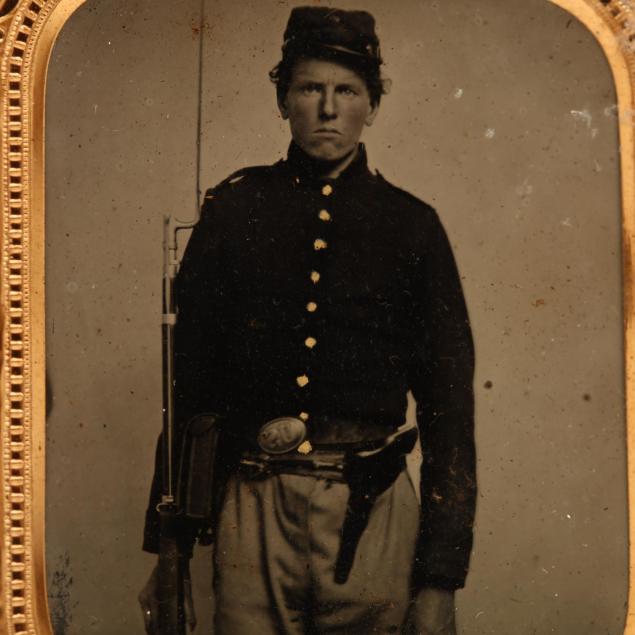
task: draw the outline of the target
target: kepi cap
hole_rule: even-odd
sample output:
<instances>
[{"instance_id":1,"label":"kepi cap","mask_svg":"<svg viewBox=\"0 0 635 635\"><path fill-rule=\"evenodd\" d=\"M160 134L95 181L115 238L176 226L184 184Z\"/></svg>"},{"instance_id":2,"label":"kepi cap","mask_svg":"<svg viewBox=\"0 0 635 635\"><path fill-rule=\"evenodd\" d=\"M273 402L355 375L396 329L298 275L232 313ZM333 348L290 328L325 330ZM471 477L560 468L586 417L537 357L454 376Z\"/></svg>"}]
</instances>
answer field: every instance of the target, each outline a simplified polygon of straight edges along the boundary
<instances>
[{"instance_id":1,"label":"kepi cap","mask_svg":"<svg viewBox=\"0 0 635 635\"><path fill-rule=\"evenodd\" d=\"M372 15L365 11L350 11L325 7L305 6L292 9L284 35L283 53L285 57L295 55L318 53L347 56L379 66L382 62L380 54L379 40L375 32L375 21Z\"/></svg>"}]
</instances>

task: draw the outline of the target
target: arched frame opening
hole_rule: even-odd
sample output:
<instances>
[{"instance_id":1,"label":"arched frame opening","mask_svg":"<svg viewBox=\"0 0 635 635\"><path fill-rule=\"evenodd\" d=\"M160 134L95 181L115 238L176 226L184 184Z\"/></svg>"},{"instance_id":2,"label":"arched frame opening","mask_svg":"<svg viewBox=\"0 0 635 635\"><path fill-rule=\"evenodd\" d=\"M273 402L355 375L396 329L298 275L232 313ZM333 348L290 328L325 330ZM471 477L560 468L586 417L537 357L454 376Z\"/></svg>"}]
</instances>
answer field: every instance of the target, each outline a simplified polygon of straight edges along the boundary
<instances>
[{"instance_id":1,"label":"arched frame opening","mask_svg":"<svg viewBox=\"0 0 635 635\"><path fill-rule=\"evenodd\" d=\"M0 107L2 115L2 202L3 209L2 304L4 309L2 393L3 397L2 448L3 485L2 618L7 632L50 632L45 586L44 549L45 440L44 435L44 214L44 89L48 65L53 45L65 22L82 3L76 0L58 1L32 0L16 4L4 3L0 24L2 53ZM610 63L617 93L619 113L633 113L634 34L632 30L633 11L629 3L619 1L559 0L555 3L580 20L597 39ZM619 128L621 151L621 190L622 204L627 430L630 517L635 509L633 457L635 450L635 426L633 406L633 326L631 254L635 220L635 149L631 117L620 116ZM635 632L631 615L634 600L630 597L626 633ZM632 595L634 568L631 552L630 570ZM631 520L631 545L634 538Z\"/></svg>"}]
</instances>

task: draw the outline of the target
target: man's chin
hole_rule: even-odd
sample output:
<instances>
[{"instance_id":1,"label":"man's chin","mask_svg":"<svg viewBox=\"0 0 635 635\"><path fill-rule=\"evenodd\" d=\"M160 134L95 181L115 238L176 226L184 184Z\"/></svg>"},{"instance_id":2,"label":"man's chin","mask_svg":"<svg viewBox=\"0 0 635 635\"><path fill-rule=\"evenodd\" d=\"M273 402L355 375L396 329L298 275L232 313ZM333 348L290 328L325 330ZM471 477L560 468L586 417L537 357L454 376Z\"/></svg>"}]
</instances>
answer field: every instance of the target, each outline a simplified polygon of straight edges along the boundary
<instances>
[{"instance_id":1,"label":"man's chin","mask_svg":"<svg viewBox=\"0 0 635 635\"><path fill-rule=\"evenodd\" d=\"M354 148L345 148L335 147L329 144L318 144L303 148L307 155L316 161L327 163L336 163L346 158Z\"/></svg>"}]
</instances>

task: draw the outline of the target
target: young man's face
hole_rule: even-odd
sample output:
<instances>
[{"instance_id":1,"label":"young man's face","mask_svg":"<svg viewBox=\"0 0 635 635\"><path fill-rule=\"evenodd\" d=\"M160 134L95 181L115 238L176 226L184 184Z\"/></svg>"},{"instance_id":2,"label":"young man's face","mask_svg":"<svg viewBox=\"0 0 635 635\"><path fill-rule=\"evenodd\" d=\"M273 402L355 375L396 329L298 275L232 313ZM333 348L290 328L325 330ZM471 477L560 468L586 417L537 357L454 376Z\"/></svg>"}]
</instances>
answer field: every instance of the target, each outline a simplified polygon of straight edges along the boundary
<instances>
[{"instance_id":1,"label":"young man's face","mask_svg":"<svg viewBox=\"0 0 635 635\"><path fill-rule=\"evenodd\" d=\"M279 103L280 111L284 119L289 119L292 137L296 144L314 159L335 162L345 159L353 153L359 141L364 125L372 125L378 108L371 105L369 93L364 79L354 71L338 63L316 59L302 59L295 64L287 96Z\"/></svg>"}]
</instances>

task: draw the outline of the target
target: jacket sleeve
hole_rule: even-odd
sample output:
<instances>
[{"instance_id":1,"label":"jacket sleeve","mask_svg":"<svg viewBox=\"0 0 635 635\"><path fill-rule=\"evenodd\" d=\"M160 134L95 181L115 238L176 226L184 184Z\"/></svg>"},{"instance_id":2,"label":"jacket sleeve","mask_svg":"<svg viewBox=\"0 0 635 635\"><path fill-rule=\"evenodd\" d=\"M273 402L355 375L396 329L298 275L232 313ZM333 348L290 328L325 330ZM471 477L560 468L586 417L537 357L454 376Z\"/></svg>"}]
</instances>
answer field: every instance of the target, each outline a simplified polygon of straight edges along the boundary
<instances>
[{"instance_id":1,"label":"jacket sleeve","mask_svg":"<svg viewBox=\"0 0 635 635\"><path fill-rule=\"evenodd\" d=\"M174 444L175 466L178 466L181 432L184 426L194 415L209 411L209 400L213 392L211 387L214 383L214 335L218 333L216 321L215 301L219 298L221 278L218 270L220 245L221 241L213 224L214 211L213 190L209 190L205 196L200 220L191 234L177 277L175 285L177 316L174 339L175 357L175 439ZM143 550L153 553L159 552L160 525L157 508L163 491L163 453L162 434L156 446L154 472L145 519ZM182 539L181 552L191 555L197 529L184 521L181 535Z\"/></svg>"},{"instance_id":2,"label":"jacket sleeve","mask_svg":"<svg viewBox=\"0 0 635 635\"><path fill-rule=\"evenodd\" d=\"M414 301L414 328L415 354L412 361L410 385L417 404L417 419L423 456L421 471L421 499L422 511L420 532L413 572L412 586L415 591L427 586L453 590L464 586L472 547L472 530L476 500L476 475L474 433L474 349L467 310L455 261L447 236L435 212L431 209L424 235L425 246L418 264L420 277L418 281L420 291Z\"/></svg>"}]
</instances>

